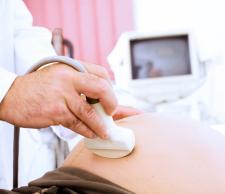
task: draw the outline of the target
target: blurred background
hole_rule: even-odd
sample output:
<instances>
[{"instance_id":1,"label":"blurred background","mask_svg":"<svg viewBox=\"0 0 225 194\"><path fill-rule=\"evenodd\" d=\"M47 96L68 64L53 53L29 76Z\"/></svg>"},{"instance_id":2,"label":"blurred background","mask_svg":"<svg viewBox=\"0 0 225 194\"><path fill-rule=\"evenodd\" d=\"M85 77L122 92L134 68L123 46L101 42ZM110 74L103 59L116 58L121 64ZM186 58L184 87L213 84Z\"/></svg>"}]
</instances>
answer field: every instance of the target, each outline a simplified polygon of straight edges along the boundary
<instances>
[{"instance_id":1,"label":"blurred background","mask_svg":"<svg viewBox=\"0 0 225 194\"><path fill-rule=\"evenodd\" d=\"M44 26L52 30L56 28L62 28L64 37L72 42L74 49L74 54L75 58L94 63L103 65L109 69L108 67L106 58L114 46L118 38L122 32L132 30L134 27L134 21L133 2L129 0L61 0L25 0L25 2L32 14L34 21L34 25Z\"/></svg>"},{"instance_id":2,"label":"blurred background","mask_svg":"<svg viewBox=\"0 0 225 194\"><path fill-rule=\"evenodd\" d=\"M74 57L85 61L102 65L106 67L113 79L115 79L115 74L110 67L107 57L110 53L121 36L125 32L146 32L150 34L155 31L164 33L170 30L186 29L194 34L194 49L196 53L196 60L199 66L204 69L203 81L188 95L171 100L164 99L162 102L153 102L149 99L143 98L120 88L120 84L118 81L116 90L118 94L120 102L125 105L134 106L149 111L165 112L178 115L186 116L209 123L213 125L223 125L225 122L225 75L225 27L224 20L225 16L223 0L156 0L58 0L24 0L32 14L34 19L34 25L44 26L52 30L56 28L62 29L64 38L72 44ZM151 90L150 86L143 85L141 90ZM124 76L130 72L123 71ZM158 91L161 85L157 85ZM120 65L112 63L111 65ZM165 96L165 94L157 94Z\"/></svg>"}]
</instances>

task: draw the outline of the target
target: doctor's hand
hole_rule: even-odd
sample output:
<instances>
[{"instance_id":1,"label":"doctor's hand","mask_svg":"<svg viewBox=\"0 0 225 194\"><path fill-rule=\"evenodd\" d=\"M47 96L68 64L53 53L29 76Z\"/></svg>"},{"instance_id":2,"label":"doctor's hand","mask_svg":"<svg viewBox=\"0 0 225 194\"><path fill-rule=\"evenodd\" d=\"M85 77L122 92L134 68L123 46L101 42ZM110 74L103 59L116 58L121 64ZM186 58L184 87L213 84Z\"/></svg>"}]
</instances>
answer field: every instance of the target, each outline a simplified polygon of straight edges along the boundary
<instances>
[{"instance_id":1,"label":"doctor's hand","mask_svg":"<svg viewBox=\"0 0 225 194\"><path fill-rule=\"evenodd\" d=\"M16 78L8 92L0 104L0 119L20 127L29 128L44 128L53 125L62 125L86 137L91 138L98 136L105 139L107 136L104 124L93 108L84 100L80 94L83 94L91 98L99 99L106 112L111 115L115 112L117 105L117 101L109 81L109 77L104 68L97 65L85 64L83 63L90 74L81 73L66 65L62 64L57 64L49 66L35 72L23 76L19 76Z\"/></svg>"}]
</instances>

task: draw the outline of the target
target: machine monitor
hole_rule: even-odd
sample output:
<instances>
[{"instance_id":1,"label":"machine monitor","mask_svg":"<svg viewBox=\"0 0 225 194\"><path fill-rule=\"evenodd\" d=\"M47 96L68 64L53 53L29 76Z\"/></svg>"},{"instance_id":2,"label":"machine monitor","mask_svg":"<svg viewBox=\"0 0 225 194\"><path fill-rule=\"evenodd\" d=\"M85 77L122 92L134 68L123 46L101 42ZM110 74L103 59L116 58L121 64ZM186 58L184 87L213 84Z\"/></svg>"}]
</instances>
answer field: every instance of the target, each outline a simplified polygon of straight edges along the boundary
<instances>
[{"instance_id":1,"label":"machine monitor","mask_svg":"<svg viewBox=\"0 0 225 194\"><path fill-rule=\"evenodd\" d=\"M192 34L188 31L172 31L174 32L142 33L134 32L123 34L116 46L122 48L115 53L116 47L113 52L116 57L123 53L122 59L120 64L110 64L115 74L115 79L116 83L134 95L142 98L147 98L151 101L156 102L164 101L187 96L200 86L199 78L200 74L199 64L197 60L195 42Z\"/></svg>"},{"instance_id":2,"label":"machine monitor","mask_svg":"<svg viewBox=\"0 0 225 194\"><path fill-rule=\"evenodd\" d=\"M132 74L132 79L145 79L161 77L191 75L192 73L190 57L188 38L188 34L182 35L165 37L136 39L130 41L130 51Z\"/></svg>"}]
</instances>

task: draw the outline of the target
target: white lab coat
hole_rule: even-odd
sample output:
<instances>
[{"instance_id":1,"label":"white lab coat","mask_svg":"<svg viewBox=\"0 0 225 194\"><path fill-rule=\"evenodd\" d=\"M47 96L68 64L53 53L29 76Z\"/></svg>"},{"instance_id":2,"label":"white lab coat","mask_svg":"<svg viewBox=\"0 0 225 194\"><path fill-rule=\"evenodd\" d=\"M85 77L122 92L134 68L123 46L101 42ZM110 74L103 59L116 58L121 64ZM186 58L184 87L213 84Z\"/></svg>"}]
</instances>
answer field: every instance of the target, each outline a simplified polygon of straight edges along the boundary
<instances>
[{"instance_id":1,"label":"white lab coat","mask_svg":"<svg viewBox=\"0 0 225 194\"><path fill-rule=\"evenodd\" d=\"M22 0L0 0L0 103L17 75L24 74L29 67L31 65L38 60L46 56L55 55L54 50L51 45L51 33L46 29L39 27L32 27L32 18ZM55 153L53 152L56 142L56 135L49 129L43 130L40 132L37 130L32 130L22 129L20 143L19 185L25 185L31 180L41 176L45 172L55 168ZM13 142L13 126L0 120L0 188L10 189L12 186L12 164Z\"/></svg>"}]
</instances>

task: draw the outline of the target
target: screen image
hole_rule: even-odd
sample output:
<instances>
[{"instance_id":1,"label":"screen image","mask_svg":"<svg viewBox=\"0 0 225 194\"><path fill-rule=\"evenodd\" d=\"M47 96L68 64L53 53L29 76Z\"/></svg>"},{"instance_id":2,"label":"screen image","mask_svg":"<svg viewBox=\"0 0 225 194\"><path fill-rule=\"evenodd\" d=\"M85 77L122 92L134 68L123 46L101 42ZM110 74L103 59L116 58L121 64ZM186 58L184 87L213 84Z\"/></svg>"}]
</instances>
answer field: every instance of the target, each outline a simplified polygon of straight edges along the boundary
<instances>
[{"instance_id":1,"label":"screen image","mask_svg":"<svg viewBox=\"0 0 225 194\"><path fill-rule=\"evenodd\" d=\"M132 78L135 79L153 78L162 77L172 76L187 75L191 74L191 68L189 50L188 39L188 35L180 35L178 36L165 37L155 38L149 38L133 40L130 41L131 62L132 68Z\"/></svg>"}]
</instances>

